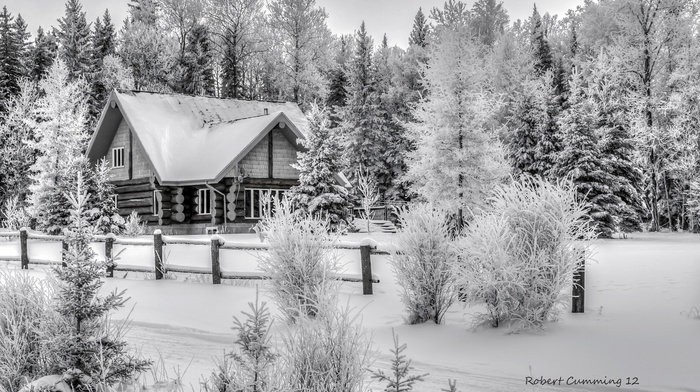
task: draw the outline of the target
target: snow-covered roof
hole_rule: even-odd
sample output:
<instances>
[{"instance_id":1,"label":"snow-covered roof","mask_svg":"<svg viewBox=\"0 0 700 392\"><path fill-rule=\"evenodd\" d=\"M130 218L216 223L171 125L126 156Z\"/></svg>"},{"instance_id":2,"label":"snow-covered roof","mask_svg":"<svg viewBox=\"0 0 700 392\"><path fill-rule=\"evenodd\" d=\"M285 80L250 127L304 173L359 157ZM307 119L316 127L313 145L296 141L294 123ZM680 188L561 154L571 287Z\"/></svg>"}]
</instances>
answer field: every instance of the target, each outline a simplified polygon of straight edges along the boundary
<instances>
[{"instance_id":1,"label":"snow-covered roof","mask_svg":"<svg viewBox=\"0 0 700 392\"><path fill-rule=\"evenodd\" d=\"M281 124L281 131L294 146L303 150L297 139L304 138L308 124L305 116L295 103L264 102L143 92L113 91L88 148L88 159L96 161L106 155L119 123L123 118L145 150L148 159L160 184L165 185L188 185L219 181L273 128Z\"/></svg>"}]
</instances>

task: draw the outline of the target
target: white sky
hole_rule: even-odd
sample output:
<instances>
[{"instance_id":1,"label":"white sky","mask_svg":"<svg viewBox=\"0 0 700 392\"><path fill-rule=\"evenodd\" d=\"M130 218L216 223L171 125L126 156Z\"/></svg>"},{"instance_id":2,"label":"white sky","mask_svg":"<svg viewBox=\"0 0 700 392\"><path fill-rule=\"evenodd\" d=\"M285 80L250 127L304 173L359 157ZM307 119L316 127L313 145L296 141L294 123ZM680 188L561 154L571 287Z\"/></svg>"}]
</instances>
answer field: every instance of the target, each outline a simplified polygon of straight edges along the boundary
<instances>
[{"instance_id":1,"label":"white sky","mask_svg":"<svg viewBox=\"0 0 700 392\"><path fill-rule=\"evenodd\" d=\"M335 34L349 34L358 29L363 19L366 23L366 27L377 45L385 32L391 45L407 46L408 36L412 27L414 17L420 6L427 16L431 8L443 6L445 0L316 0L318 5L324 7L329 14L328 25ZM14 16L21 14L29 25L33 37L39 24L46 30L51 26L57 26L57 19L63 15L66 3L61 0L5 0L1 3L7 6L9 12ZM92 22L108 8L117 29L121 28L122 22L126 16L129 0L82 0L83 8L87 15L88 21ZM585 0L536 0L540 14L547 12L563 16L566 10L583 4ZM511 20L527 18L532 12L533 2L522 0L502 0ZM474 0L465 0L470 7Z\"/></svg>"}]
</instances>

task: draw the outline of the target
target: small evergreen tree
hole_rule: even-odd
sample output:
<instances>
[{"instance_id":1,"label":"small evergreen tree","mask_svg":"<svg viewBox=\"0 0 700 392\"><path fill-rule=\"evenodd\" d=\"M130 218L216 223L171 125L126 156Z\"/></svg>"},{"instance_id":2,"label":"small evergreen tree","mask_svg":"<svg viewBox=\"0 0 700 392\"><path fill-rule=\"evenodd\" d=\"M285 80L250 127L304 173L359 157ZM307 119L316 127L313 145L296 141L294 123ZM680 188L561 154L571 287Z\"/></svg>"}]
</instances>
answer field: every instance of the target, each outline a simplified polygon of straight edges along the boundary
<instances>
[{"instance_id":1,"label":"small evergreen tree","mask_svg":"<svg viewBox=\"0 0 700 392\"><path fill-rule=\"evenodd\" d=\"M102 234L112 233L119 234L125 230L125 221L118 213L118 209L114 201L114 190L115 186L109 182L109 173L111 169L107 161L103 159L97 163L90 179L90 187L91 199L89 205L90 217L89 221L95 228L97 233Z\"/></svg>"},{"instance_id":2,"label":"small evergreen tree","mask_svg":"<svg viewBox=\"0 0 700 392\"><path fill-rule=\"evenodd\" d=\"M342 152L337 133L329 128L329 122L327 118L327 112L320 110L317 106L313 106L309 118L309 129L308 136L302 143L309 151L299 153L298 163L293 166L300 171L299 180L299 185L291 188L291 200L296 209L299 209L313 216L318 216L329 220L331 230L340 230L348 224L349 211L350 205L348 191L337 183L336 177L341 171L341 158Z\"/></svg>"},{"instance_id":3,"label":"small evergreen tree","mask_svg":"<svg viewBox=\"0 0 700 392\"><path fill-rule=\"evenodd\" d=\"M371 371L373 379L386 383L384 392L408 392L413 390L413 385L417 382L422 382L428 374L414 375L409 374L413 369L410 358L408 361L403 353L407 347L406 343L399 345L399 338L392 328L394 348L389 351L394 355L391 362L391 373L388 374L380 369Z\"/></svg>"},{"instance_id":4,"label":"small evergreen tree","mask_svg":"<svg viewBox=\"0 0 700 392\"><path fill-rule=\"evenodd\" d=\"M111 293L105 296L100 296L99 291L103 283L100 278L105 275L105 264L96 260L90 246L94 233L94 228L88 223L89 215L87 208L89 197L83 183L82 176L78 175L76 191L66 196L70 203L70 224L65 233L69 249L65 255L65 267L56 267L53 271L59 284L56 307L57 311L68 320L71 327L56 343L61 349L62 357L55 365L57 371L64 373L64 378L75 391L93 391L98 385L110 386L118 382L129 380L136 374L146 369L151 363L133 357L127 353L127 344L110 326L109 314L123 306L126 301L124 297L125 291Z\"/></svg>"},{"instance_id":5,"label":"small evergreen tree","mask_svg":"<svg viewBox=\"0 0 700 392\"><path fill-rule=\"evenodd\" d=\"M208 31L205 26L200 24L194 27L189 35L188 42L185 48L184 54L181 60L181 65L183 72L181 84L177 89L187 94L202 95L213 95L214 91L214 81L211 44Z\"/></svg>"}]
</instances>

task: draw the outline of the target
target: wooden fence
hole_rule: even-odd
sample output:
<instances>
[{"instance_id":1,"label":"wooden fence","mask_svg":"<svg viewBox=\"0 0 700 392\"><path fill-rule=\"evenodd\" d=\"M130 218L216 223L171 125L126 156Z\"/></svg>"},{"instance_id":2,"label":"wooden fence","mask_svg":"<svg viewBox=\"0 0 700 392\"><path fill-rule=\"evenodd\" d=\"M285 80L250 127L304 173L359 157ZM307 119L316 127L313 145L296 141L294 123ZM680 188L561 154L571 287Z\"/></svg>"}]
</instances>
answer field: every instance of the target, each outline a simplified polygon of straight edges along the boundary
<instances>
[{"instance_id":1,"label":"wooden fence","mask_svg":"<svg viewBox=\"0 0 700 392\"><path fill-rule=\"evenodd\" d=\"M94 236L92 243L104 243L108 277L113 277L114 271L125 271L150 272L155 274L155 279L162 279L167 272L174 272L200 274L211 274L213 284L220 284L222 279L269 279L268 275L258 274L227 272L222 272L220 264L220 250L253 250L264 251L268 249L270 245L264 243L254 244L227 242L217 234L208 239L201 239L163 236L160 230L156 230L152 238L120 238L111 234L103 236L99 235ZM379 283L379 278L372 273L371 254L388 254L388 252L378 250L375 242L371 240L364 240L360 242L338 242L331 245L336 249L346 249L359 250L361 266L361 277L340 274L334 277L340 281L357 282L363 282L363 294L368 295L373 294L373 283ZM165 246L175 244L210 247L211 269L207 270L169 265L163 262L163 250ZM25 229L21 229L17 232L0 232L0 238L19 238L20 246L20 256L0 256L0 261L19 261L22 269L28 269L28 264L60 265L63 261L51 260L30 259L28 250L30 239L46 241L61 242L64 260L68 248L64 236L56 236L32 233ZM114 260L114 245L137 246L152 246L154 250L153 267L144 268L129 266L120 267Z\"/></svg>"}]
</instances>

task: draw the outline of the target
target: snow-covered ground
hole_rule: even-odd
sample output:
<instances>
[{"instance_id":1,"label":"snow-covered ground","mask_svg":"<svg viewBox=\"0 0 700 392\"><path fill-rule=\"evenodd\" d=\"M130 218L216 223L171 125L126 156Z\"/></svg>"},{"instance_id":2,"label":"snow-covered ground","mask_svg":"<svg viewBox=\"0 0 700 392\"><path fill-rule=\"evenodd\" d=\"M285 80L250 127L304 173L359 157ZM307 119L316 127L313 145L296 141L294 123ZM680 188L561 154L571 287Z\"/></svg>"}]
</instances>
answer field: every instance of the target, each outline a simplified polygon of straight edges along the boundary
<instances>
[{"instance_id":1,"label":"snow-covered ground","mask_svg":"<svg viewBox=\"0 0 700 392\"><path fill-rule=\"evenodd\" d=\"M341 283L340 303L347 303L361 313L363 326L372 331L375 348L381 353L373 367L388 367L393 328L408 347L406 354L412 358L416 373L430 373L425 382L416 385L416 391L437 391L447 386L447 379L457 379L460 391L600 391L620 389L630 391L700 391L700 247L700 236L689 234L636 234L625 240L600 240L595 243L595 260L587 266L585 314L571 314L567 308L558 322L548 324L544 331L512 334L503 329L471 328L472 314L482 310L454 305L447 315L445 325L402 325L403 311L387 256L373 256L373 272L382 279L374 288L374 295L363 297L361 283ZM214 369L213 358L233 348L232 317L239 315L255 297L255 285L265 283L252 281L229 281L217 286L205 283L206 277L177 275L177 280L143 280L139 274L129 273L125 278L108 279L104 290L126 289L133 309L129 340L147 356L162 360L171 376L180 371L187 390L199 391L198 381ZM533 380L551 379L562 385L548 386L526 384L527 376ZM578 380L603 380L607 385L567 385ZM204 263L209 254L188 254L192 263ZM392 234L371 234L380 243L390 243ZM355 251L345 259L359 265L359 252ZM254 259L254 253L234 257L243 260ZM234 240L259 241L254 236L241 237ZM115 318L125 317L130 308L118 313ZM275 328L287 328L282 322L276 322ZM347 240L359 240L357 234Z\"/></svg>"}]
</instances>

